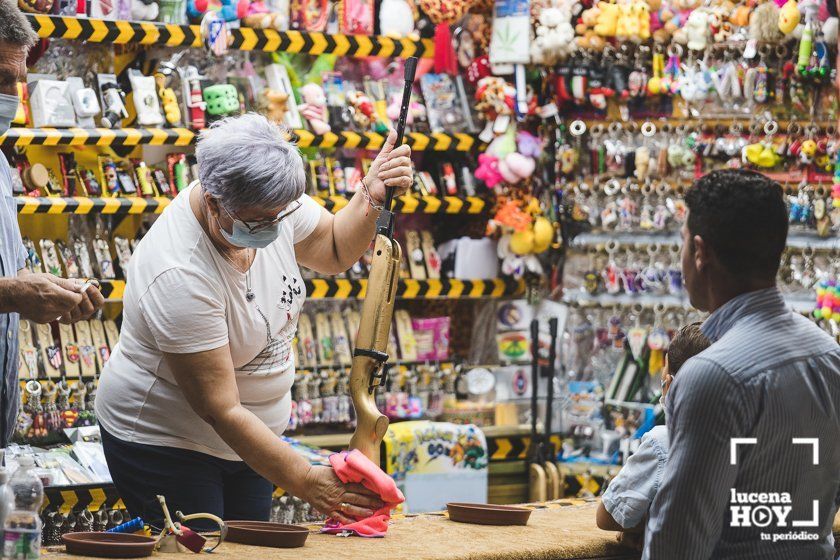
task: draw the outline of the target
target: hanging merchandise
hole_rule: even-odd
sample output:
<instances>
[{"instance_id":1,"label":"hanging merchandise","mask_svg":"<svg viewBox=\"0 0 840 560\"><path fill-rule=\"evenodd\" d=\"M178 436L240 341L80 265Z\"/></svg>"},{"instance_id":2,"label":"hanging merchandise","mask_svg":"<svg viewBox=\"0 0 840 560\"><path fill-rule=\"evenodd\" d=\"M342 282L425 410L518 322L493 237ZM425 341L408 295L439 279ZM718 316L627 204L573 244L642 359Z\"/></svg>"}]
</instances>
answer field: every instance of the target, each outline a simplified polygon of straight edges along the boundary
<instances>
[{"instance_id":1,"label":"hanging merchandise","mask_svg":"<svg viewBox=\"0 0 840 560\"><path fill-rule=\"evenodd\" d=\"M493 25L493 32L489 50L490 62L492 66L502 66L514 64L527 64L530 60L530 45L531 27L530 4L528 0L500 0L495 3Z\"/></svg>"}]
</instances>

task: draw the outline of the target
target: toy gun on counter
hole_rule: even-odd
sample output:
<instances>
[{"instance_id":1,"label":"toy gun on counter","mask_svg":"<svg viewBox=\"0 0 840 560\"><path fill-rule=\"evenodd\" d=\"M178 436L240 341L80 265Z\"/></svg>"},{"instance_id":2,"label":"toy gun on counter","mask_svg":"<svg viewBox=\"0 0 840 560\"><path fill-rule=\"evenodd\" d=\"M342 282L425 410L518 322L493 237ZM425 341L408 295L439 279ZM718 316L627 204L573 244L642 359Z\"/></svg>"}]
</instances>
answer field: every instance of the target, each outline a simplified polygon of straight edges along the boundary
<instances>
[{"instance_id":1,"label":"toy gun on counter","mask_svg":"<svg viewBox=\"0 0 840 560\"><path fill-rule=\"evenodd\" d=\"M397 289L402 248L394 238L394 214L391 210L394 188L387 188L384 206L378 222L366 294L362 307L360 324L355 342L350 379L350 393L356 413L357 424L350 442L350 449L358 449L376 465L380 465L380 446L389 425L388 418L378 410L375 400L375 389L385 385L387 375L385 364L389 358L387 351ZM396 131L395 148L402 143L417 63L417 57L411 57L405 62L404 85L400 113Z\"/></svg>"}]
</instances>

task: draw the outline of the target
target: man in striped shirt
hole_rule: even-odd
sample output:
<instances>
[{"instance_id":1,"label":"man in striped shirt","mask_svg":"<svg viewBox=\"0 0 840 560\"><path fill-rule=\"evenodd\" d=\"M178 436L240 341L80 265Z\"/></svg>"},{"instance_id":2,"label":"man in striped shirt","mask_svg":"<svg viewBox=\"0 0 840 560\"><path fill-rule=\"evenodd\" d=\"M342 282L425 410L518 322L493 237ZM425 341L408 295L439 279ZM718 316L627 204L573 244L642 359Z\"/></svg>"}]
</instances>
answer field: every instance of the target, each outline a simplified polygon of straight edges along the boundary
<instances>
[{"instance_id":1,"label":"man in striped shirt","mask_svg":"<svg viewBox=\"0 0 840 560\"><path fill-rule=\"evenodd\" d=\"M661 488L653 502L647 528L643 558L657 560L730 559L828 560L834 557L832 523L840 501L840 346L810 321L788 309L775 281L787 235L787 214L781 187L758 173L739 170L716 171L701 178L687 194L688 218L683 230L682 270L692 306L711 313L701 330L714 344L684 364L665 401L667 423L671 437L671 453Z\"/></svg>"}]
</instances>

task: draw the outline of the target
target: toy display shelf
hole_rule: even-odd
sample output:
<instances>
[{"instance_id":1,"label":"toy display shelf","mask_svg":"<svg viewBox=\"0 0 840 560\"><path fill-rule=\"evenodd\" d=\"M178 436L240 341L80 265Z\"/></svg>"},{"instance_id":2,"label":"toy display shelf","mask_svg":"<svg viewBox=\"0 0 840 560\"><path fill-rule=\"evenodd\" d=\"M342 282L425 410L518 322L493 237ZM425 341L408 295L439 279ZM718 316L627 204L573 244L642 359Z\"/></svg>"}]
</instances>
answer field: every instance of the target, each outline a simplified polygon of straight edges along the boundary
<instances>
[{"instance_id":1,"label":"toy display shelf","mask_svg":"<svg viewBox=\"0 0 840 560\"><path fill-rule=\"evenodd\" d=\"M520 296L524 293L524 282L497 278L485 280L454 279L424 280L400 279L396 298L403 299L497 299ZM367 279L316 278L305 280L308 299L327 299L346 300L362 298L366 295ZM122 299L125 288L125 280L102 280L101 285L101 292L108 301L116 302Z\"/></svg>"},{"instance_id":2,"label":"toy display shelf","mask_svg":"<svg viewBox=\"0 0 840 560\"><path fill-rule=\"evenodd\" d=\"M16 196L17 212L22 215L41 214L73 214L80 215L93 214L114 215L159 214L170 204L171 197L156 197L152 198L132 197L93 198L83 197L44 197ZM481 215L487 207L487 201L478 197L463 197L447 196L443 197L405 195L395 198L393 209L396 212L406 214L414 213L460 215ZM332 212L336 212L348 204L349 198L337 195L328 197L313 197L314 200Z\"/></svg>"},{"instance_id":3,"label":"toy display shelf","mask_svg":"<svg viewBox=\"0 0 840 560\"><path fill-rule=\"evenodd\" d=\"M310 54L333 54L339 56L364 57L370 56L407 58L413 56L429 58L434 57L434 42L427 39L417 40L379 36L333 34L313 32L285 31L240 27L229 29L229 49ZM199 25L189 25L97 19L93 18L27 14L32 27L41 38L55 38L102 43L123 44L160 45L172 47L203 47Z\"/></svg>"},{"instance_id":4,"label":"toy display shelf","mask_svg":"<svg viewBox=\"0 0 840 560\"><path fill-rule=\"evenodd\" d=\"M189 146L195 142L196 132L185 128L125 128L115 129L95 128L91 129L75 128L21 128L15 127L0 136L0 147L24 147L33 145L52 146L90 146L129 147L142 145L159 146L167 145L178 146ZM294 130L293 137L299 147L335 148L339 147L378 150L384 144L385 136L374 132L361 133L346 131L316 135L306 130ZM465 152L479 146L475 136L462 133L449 134L441 133L424 134L420 133L406 133L405 142L415 151L452 151Z\"/></svg>"}]
</instances>

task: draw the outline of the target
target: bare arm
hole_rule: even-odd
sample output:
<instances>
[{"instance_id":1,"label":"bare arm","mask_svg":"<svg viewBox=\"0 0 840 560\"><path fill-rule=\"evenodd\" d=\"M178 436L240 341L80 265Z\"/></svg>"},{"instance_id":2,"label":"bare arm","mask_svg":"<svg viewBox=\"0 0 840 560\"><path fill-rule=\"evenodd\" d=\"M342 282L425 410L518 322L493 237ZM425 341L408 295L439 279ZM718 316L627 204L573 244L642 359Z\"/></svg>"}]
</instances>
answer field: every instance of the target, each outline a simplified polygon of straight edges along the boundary
<instances>
[{"instance_id":1,"label":"bare arm","mask_svg":"<svg viewBox=\"0 0 840 560\"><path fill-rule=\"evenodd\" d=\"M72 288L72 282L48 274L40 273L32 273L20 271L18 277L8 277L0 278L0 313L20 313L22 317L40 323L45 323L53 321L60 317L69 318L72 312L83 301L83 296Z\"/></svg>"},{"instance_id":2,"label":"bare arm","mask_svg":"<svg viewBox=\"0 0 840 560\"><path fill-rule=\"evenodd\" d=\"M612 515L608 511L602 502L599 502L598 508L596 514L596 523L599 528L606 531L623 531L625 530L620 524L616 522Z\"/></svg>"},{"instance_id":3,"label":"bare arm","mask_svg":"<svg viewBox=\"0 0 840 560\"><path fill-rule=\"evenodd\" d=\"M371 207L362 192L358 191L346 206L334 215L324 209L316 228L308 237L295 245L297 260L301 264L323 274L337 274L350 268L361 256L368 247L373 237L379 212ZM375 204L381 205L385 198L385 188L397 188L396 195L402 194L413 182L413 173L410 148L405 145L394 148L396 133L391 131L380 153L371 165L364 181Z\"/></svg>"},{"instance_id":4,"label":"bare arm","mask_svg":"<svg viewBox=\"0 0 840 560\"><path fill-rule=\"evenodd\" d=\"M229 345L207 351L187 354L166 353L165 357L187 401L196 413L256 472L283 489L309 502L323 513L340 518L344 523L353 521L341 514L365 517L383 505L365 489L357 485L342 485L330 468L312 466L272 432L258 417L241 405ZM350 505L342 508L341 503Z\"/></svg>"}]
</instances>

